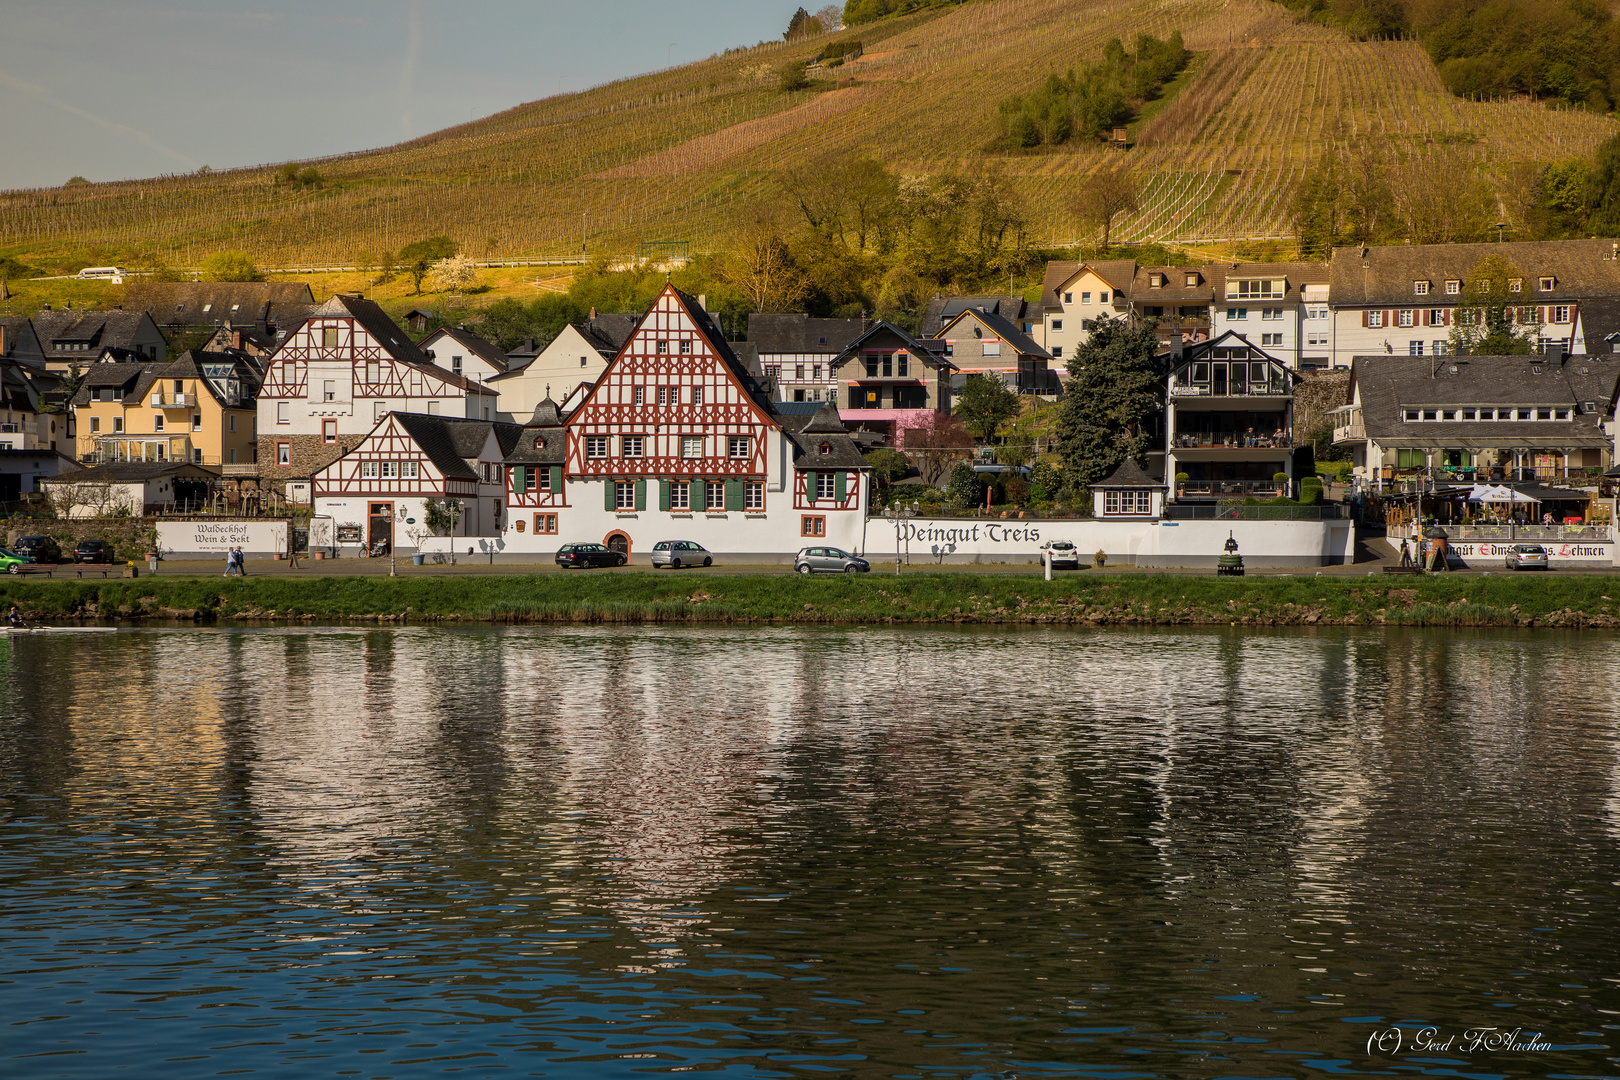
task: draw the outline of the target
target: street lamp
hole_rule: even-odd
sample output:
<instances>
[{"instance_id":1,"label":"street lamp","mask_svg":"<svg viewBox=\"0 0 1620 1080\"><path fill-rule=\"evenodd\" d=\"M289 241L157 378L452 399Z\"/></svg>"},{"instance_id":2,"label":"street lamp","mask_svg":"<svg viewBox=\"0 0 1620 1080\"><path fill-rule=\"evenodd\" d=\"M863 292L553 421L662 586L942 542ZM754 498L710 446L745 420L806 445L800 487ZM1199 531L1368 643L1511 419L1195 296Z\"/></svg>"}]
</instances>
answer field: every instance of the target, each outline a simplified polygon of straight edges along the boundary
<instances>
[{"instance_id":1,"label":"street lamp","mask_svg":"<svg viewBox=\"0 0 1620 1080\"><path fill-rule=\"evenodd\" d=\"M896 571L897 577L901 572L901 545L902 541L901 528L901 522L915 517L920 509L920 502L914 502L908 507L903 503L889 506L884 512L884 516L894 524L896 536ZM906 555L909 556L909 531L905 537L905 545Z\"/></svg>"}]
</instances>

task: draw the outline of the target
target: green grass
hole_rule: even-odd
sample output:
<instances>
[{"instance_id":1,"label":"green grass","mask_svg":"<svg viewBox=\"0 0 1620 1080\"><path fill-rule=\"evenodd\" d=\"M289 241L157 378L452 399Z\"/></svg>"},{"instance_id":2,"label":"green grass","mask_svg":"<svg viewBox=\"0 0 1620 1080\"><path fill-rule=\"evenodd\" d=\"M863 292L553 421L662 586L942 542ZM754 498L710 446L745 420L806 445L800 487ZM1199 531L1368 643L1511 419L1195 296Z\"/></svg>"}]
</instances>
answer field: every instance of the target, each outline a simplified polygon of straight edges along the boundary
<instances>
[{"instance_id":1,"label":"green grass","mask_svg":"<svg viewBox=\"0 0 1620 1080\"><path fill-rule=\"evenodd\" d=\"M1454 576L1408 579L1295 576L1239 579L1144 573L1064 573L1048 584L1033 569L1028 576L913 572L898 577L876 573L858 578L635 573L389 579L366 577L222 580L202 578L53 582L0 580L0 602L38 618L330 621L386 619L596 623L777 621L794 622L1074 624L1513 626L1620 627L1620 575Z\"/></svg>"}]
</instances>

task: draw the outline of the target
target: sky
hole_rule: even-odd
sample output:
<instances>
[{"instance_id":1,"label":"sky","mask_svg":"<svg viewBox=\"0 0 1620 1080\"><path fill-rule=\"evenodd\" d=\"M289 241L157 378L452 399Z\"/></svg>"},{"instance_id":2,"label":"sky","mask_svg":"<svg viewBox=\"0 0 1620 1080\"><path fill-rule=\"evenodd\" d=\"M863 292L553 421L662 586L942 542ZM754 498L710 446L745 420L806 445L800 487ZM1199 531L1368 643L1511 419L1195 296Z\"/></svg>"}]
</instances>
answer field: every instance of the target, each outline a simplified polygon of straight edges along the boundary
<instances>
[{"instance_id":1,"label":"sky","mask_svg":"<svg viewBox=\"0 0 1620 1080\"><path fill-rule=\"evenodd\" d=\"M780 38L800 0L203 0L0 0L0 189L60 185L73 176L102 181L280 162L385 146L527 102L706 57L725 49Z\"/></svg>"}]
</instances>

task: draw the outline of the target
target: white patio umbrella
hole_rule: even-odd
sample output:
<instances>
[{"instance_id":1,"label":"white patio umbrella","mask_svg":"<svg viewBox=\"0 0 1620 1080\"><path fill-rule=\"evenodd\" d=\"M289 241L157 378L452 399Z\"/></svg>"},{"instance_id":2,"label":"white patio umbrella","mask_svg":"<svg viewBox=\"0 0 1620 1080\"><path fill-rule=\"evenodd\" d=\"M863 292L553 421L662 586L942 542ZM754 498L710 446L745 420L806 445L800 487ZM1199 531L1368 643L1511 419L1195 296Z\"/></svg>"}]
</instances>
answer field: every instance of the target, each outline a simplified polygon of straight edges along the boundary
<instances>
[{"instance_id":1,"label":"white patio umbrella","mask_svg":"<svg viewBox=\"0 0 1620 1080\"><path fill-rule=\"evenodd\" d=\"M1475 483L1468 496L1468 501L1475 503L1501 503L1534 504L1540 501L1504 485L1492 485Z\"/></svg>"}]
</instances>

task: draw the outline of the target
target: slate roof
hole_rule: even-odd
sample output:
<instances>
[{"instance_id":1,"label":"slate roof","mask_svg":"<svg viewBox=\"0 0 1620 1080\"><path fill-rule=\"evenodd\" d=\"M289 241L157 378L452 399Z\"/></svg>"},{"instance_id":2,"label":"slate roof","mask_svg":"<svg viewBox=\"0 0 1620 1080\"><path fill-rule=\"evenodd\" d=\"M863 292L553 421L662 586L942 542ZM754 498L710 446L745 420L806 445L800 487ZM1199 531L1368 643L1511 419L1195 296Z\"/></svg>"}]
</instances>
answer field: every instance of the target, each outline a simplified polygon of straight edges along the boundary
<instances>
[{"instance_id":1,"label":"slate roof","mask_svg":"<svg viewBox=\"0 0 1620 1080\"><path fill-rule=\"evenodd\" d=\"M1535 355L1443 357L1431 368L1430 359L1399 356L1360 356L1352 362L1352 400L1360 404L1365 435L1385 448L1595 448L1612 446L1612 438L1602 432L1602 421L1612 408L1620 375L1620 356L1570 356L1561 363L1557 358ZM1403 421L1401 412L1408 407L1437 408L1468 406L1554 406L1571 408L1571 419L1564 421ZM1579 412L1582 402L1597 402L1596 412Z\"/></svg>"},{"instance_id":2,"label":"slate roof","mask_svg":"<svg viewBox=\"0 0 1620 1080\"><path fill-rule=\"evenodd\" d=\"M825 403L813 416L778 414L777 418L793 448L793 468L803 471L832 468L842 470L870 468L831 405ZM830 451L822 455L820 448L825 443Z\"/></svg>"},{"instance_id":3,"label":"slate roof","mask_svg":"<svg viewBox=\"0 0 1620 1080\"><path fill-rule=\"evenodd\" d=\"M178 474L210 479L219 477L219 470L184 462L118 462L60 474L54 480L76 483L125 483L144 482Z\"/></svg>"},{"instance_id":4,"label":"slate roof","mask_svg":"<svg viewBox=\"0 0 1620 1080\"><path fill-rule=\"evenodd\" d=\"M862 349L867 341L881 334L889 334L896 338L900 347L905 349L912 355L923 359L925 363L953 372L957 370L956 365L943 354L947 342L939 338L918 339L899 327L882 319L870 326L841 352L833 364L841 366Z\"/></svg>"},{"instance_id":5,"label":"slate roof","mask_svg":"<svg viewBox=\"0 0 1620 1080\"><path fill-rule=\"evenodd\" d=\"M56 342L88 342L94 349L109 346L133 349L141 323L149 317L142 311L108 310L41 310L31 317L44 354L54 357L63 351L57 347ZM78 358L85 358L81 350L68 355Z\"/></svg>"},{"instance_id":6,"label":"slate roof","mask_svg":"<svg viewBox=\"0 0 1620 1080\"><path fill-rule=\"evenodd\" d=\"M137 402L141 399L140 389L143 379L146 386L150 386L155 371L162 366L154 362L137 363L96 363L85 369L78 389L70 400L72 405L84 405L93 400L92 391L110 387L120 391L118 400L127 404Z\"/></svg>"},{"instance_id":7,"label":"slate roof","mask_svg":"<svg viewBox=\"0 0 1620 1080\"><path fill-rule=\"evenodd\" d=\"M1000 339L1013 347L1018 354L1036 359L1053 359L1048 351L1023 332L1013 323L999 315L974 309L959 314L956 321L946 327L941 333L945 333L951 326L960 325L961 321L968 319L976 319L993 332Z\"/></svg>"},{"instance_id":8,"label":"slate roof","mask_svg":"<svg viewBox=\"0 0 1620 1080\"><path fill-rule=\"evenodd\" d=\"M235 326L250 326L265 322L273 306L313 307L315 303L309 284L302 282L191 282L169 283L139 282L126 286L123 305L126 310L147 311L162 326L193 326L223 323Z\"/></svg>"},{"instance_id":9,"label":"slate roof","mask_svg":"<svg viewBox=\"0 0 1620 1080\"><path fill-rule=\"evenodd\" d=\"M1106 478L1092 485L1093 488L1112 489L1164 489L1166 485L1152 479L1128 455L1117 468Z\"/></svg>"},{"instance_id":10,"label":"slate roof","mask_svg":"<svg viewBox=\"0 0 1620 1080\"><path fill-rule=\"evenodd\" d=\"M1135 259L1121 260L1105 260L1090 262L1049 260L1043 284L1042 305L1046 311L1062 311L1062 305L1058 294L1063 283L1073 277L1083 267L1088 266L1112 286L1116 292L1124 292L1129 296L1136 270Z\"/></svg>"},{"instance_id":11,"label":"slate roof","mask_svg":"<svg viewBox=\"0 0 1620 1080\"><path fill-rule=\"evenodd\" d=\"M468 391L494 396L497 392L483 384L435 365L397 324L374 302L355 295L339 293L312 311L309 317L337 316L351 316L396 360L414 365L437 378Z\"/></svg>"},{"instance_id":12,"label":"slate roof","mask_svg":"<svg viewBox=\"0 0 1620 1080\"><path fill-rule=\"evenodd\" d=\"M799 353L816 354L836 354L842 351L866 329L867 321L863 318L848 319L812 318L804 313L768 313L754 312L749 314L747 339L762 354Z\"/></svg>"},{"instance_id":13,"label":"slate roof","mask_svg":"<svg viewBox=\"0 0 1620 1080\"><path fill-rule=\"evenodd\" d=\"M519 425L496 421L465 419L425 414L394 412L394 418L445 477L478 481L481 475L466 459L478 459L492 429L495 434L499 450L503 458L507 457L522 437L523 428Z\"/></svg>"},{"instance_id":14,"label":"slate roof","mask_svg":"<svg viewBox=\"0 0 1620 1080\"><path fill-rule=\"evenodd\" d=\"M586 338L592 340L611 357L619 351L634 332L641 319L640 315L629 313L597 313L593 310L591 314L583 323L573 324Z\"/></svg>"},{"instance_id":15,"label":"slate roof","mask_svg":"<svg viewBox=\"0 0 1620 1080\"><path fill-rule=\"evenodd\" d=\"M440 364L441 358L438 354L443 348L435 343L442 337L448 337L468 352L484 360L494 367L498 373L506 371L510 361L509 356L497 346L463 327L443 327L430 334L418 347L435 352L432 362L439 366L448 368L448 363Z\"/></svg>"},{"instance_id":16,"label":"slate roof","mask_svg":"<svg viewBox=\"0 0 1620 1080\"><path fill-rule=\"evenodd\" d=\"M729 366L741 385L750 395L757 406L768 413L770 404L762 386L726 340L714 316L700 305L696 298L674 288L675 294L687 309L697 329L706 339L711 348L720 359Z\"/></svg>"},{"instance_id":17,"label":"slate roof","mask_svg":"<svg viewBox=\"0 0 1620 1080\"><path fill-rule=\"evenodd\" d=\"M1590 353L1620 352L1620 298L1594 298L1580 301L1578 312L1586 349Z\"/></svg>"},{"instance_id":18,"label":"slate roof","mask_svg":"<svg viewBox=\"0 0 1620 1080\"><path fill-rule=\"evenodd\" d=\"M1282 263L1217 263L1177 266L1144 266L1137 269L1127 295L1133 304L1187 305L1207 305L1227 302L1226 287L1229 279L1287 279L1287 288L1280 302L1296 302L1302 299L1304 286L1327 284L1330 276L1329 264L1321 262L1286 262ZM1186 285L1187 273L1197 273L1199 280L1195 286ZM1150 283L1155 274L1163 275L1164 284L1156 287ZM1268 300L1245 300L1249 305L1264 306Z\"/></svg>"},{"instance_id":19,"label":"slate roof","mask_svg":"<svg viewBox=\"0 0 1620 1080\"><path fill-rule=\"evenodd\" d=\"M519 464L530 463L550 465L559 465L565 462L566 432L556 403L547 397L538 404L531 419L523 425L521 435L506 455L505 461Z\"/></svg>"},{"instance_id":20,"label":"slate roof","mask_svg":"<svg viewBox=\"0 0 1620 1080\"><path fill-rule=\"evenodd\" d=\"M1409 245L1335 248L1330 264L1330 293L1334 308L1372 306L1410 307L1458 302L1459 297L1444 295L1445 280L1466 281L1476 265L1488 256L1501 255L1525 274L1521 304L1620 297L1620 243L1610 240L1582 240L1465 244ZM1413 290L1415 281L1430 281L1429 295L1418 297ZM1554 289L1547 293L1538 289L1539 277L1554 277Z\"/></svg>"},{"instance_id":21,"label":"slate roof","mask_svg":"<svg viewBox=\"0 0 1620 1080\"><path fill-rule=\"evenodd\" d=\"M994 296L967 296L947 297L935 295L929 302L922 317L921 332L924 337L936 337L943 327L962 312L972 308L981 308L1015 323L1026 316L1026 309L1032 307L1019 296L998 297ZM1039 312L1029 312L1037 322L1040 317Z\"/></svg>"}]
</instances>

